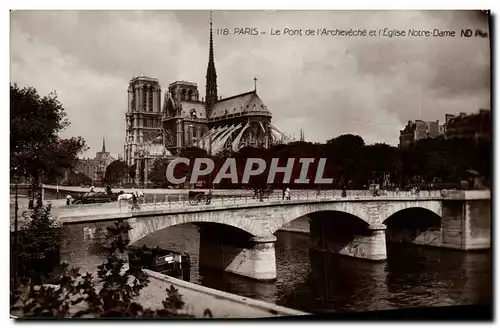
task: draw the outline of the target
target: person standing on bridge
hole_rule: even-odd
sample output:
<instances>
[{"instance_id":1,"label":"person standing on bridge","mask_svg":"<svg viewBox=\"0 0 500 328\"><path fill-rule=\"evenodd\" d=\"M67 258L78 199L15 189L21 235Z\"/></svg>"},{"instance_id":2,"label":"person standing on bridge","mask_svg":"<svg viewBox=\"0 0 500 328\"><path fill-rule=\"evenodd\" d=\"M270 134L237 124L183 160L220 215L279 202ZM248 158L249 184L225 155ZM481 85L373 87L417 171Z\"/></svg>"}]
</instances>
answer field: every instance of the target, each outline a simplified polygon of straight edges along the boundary
<instances>
[{"instance_id":1,"label":"person standing on bridge","mask_svg":"<svg viewBox=\"0 0 500 328\"><path fill-rule=\"evenodd\" d=\"M257 188L258 187L252 186L254 190L253 200L254 199L258 199L259 197L259 189Z\"/></svg>"},{"instance_id":2,"label":"person standing on bridge","mask_svg":"<svg viewBox=\"0 0 500 328\"><path fill-rule=\"evenodd\" d=\"M291 192L289 188L287 187L285 190L285 196L286 200L290 200L291 198Z\"/></svg>"},{"instance_id":3,"label":"person standing on bridge","mask_svg":"<svg viewBox=\"0 0 500 328\"><path fill-rule=\"evenodd\" d=\"M133 193L132 194L132 210L135 209L139 210L140 208L138 202L138 198L135 192Z\"/></svg>"},{"instance_id":4,"label":"person standing on bridge","mask_svg":"<svg viewBox=\"0 0 500 328\"><path fill-rule=\"evenodd\" d=\"M343 185L342 190L341 198L342 197L347 197L347 190L345 185Z\"/></svg>"},{"instance_id":5,"label":"person standing on bridge","mask_svg":"<svg viewBox=\"0 0 500 328\"><path fill-rule=\"evenodd\" d=\"M93 193L94 192L94 188L93 184L90 188L90 192Z\"/></svg>"}]
</instances>

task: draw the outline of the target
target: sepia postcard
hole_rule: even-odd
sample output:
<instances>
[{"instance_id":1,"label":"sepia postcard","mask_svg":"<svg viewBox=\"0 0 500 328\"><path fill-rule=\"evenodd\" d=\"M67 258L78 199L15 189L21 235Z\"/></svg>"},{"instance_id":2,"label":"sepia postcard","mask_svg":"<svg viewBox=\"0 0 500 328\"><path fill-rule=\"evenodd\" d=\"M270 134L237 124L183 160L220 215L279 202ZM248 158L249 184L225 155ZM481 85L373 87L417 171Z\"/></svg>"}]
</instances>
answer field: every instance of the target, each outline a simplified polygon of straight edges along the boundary
<instances>
[{"instance_id":1,"label":"sepia postcard","mask_svg":"<svg viewBox=\"0 0 500 328\"><path fill-rule=\"evenodd\" d=\"M171 318L335 320L493 320L491 193L493 176L492 121L492 17L488 10L393 11L287 10L11 10L10 23L10 315L14 319L68 318Z\"/></svg>"}]
</instances>

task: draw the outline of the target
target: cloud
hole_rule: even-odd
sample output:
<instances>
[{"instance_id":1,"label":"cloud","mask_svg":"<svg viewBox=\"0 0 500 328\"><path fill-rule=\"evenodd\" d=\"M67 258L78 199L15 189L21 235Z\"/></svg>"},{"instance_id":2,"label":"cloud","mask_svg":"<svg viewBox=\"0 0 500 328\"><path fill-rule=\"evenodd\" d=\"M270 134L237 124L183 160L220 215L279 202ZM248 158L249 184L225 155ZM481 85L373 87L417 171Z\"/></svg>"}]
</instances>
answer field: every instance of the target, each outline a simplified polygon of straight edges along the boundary
<instances>
[{"instance_id":1,"label":"cloud","mask_svg":"<svg viewBox=\"0 0 500 328\"><path fill-rule=\"evenodd\" d=\"M384 29L453 30L459 34L461 29L488 29L488 21L481 12L449 11L306 11L223 11L214 13L214 29L229 29L231 35L214 35L219 94L225 97L252 90L255 75L258 79L258 93L272 112L274 124L284 132L298 134L303 128L307 140L322 141L346 133L360 134L367 143L382 142L397 144L400 129L410 120L419 119L444 121L444 113L471 112L490 107L490 47L488 38L387 37L269 36L270 29ZM200 11L14 11L11 15L11 81L36 87L42 95L56 89L72 123L64 135L82 135L92 148L86 155L94 156L105 136L108 149L116 154L123 152L128 81L134 76L146 75L158 78L164 87L175 80L188 80L198 83L200 94L204 96L206 67L208 55L208 12ZM232 35L234 28L256 28L268 34L255 36Z\"/></svg>"}]
</instances>

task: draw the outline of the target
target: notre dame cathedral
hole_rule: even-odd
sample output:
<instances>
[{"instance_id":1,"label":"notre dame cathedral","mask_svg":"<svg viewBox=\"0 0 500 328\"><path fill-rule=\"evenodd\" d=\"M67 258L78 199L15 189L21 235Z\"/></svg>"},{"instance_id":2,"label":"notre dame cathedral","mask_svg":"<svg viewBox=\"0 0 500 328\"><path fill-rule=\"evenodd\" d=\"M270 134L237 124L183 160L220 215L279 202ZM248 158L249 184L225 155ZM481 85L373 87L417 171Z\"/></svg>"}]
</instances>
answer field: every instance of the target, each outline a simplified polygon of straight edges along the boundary
<instances>
[{"instance_id":1,"label":"notre dame cathedral","mask_svg":"<svg viewBox=\"0 0 500 328\"><path fill-rule=\"evenodd\" d=\"M236 153L240 148L247 146L268 148L273 144L290 142L289 137L282 133L271 124L272 114L257 94L256 82L254 90L225 98L218 97L216 68L215 67L212 27L212 20L210 18L209 56L207 69L205 97L200 99L197 83L182 81L170 83L165 93L162 108L161 104L161 86L157 79L143 76L134 78L130 81L128 89L128 110L126 114L126 136L124 148L125 163L130 166L136 164L136 182L149 182L147 175L156 158L177 156L185 147L198 147L206 150L209 155Z\"/></svg>"}]
</instances>

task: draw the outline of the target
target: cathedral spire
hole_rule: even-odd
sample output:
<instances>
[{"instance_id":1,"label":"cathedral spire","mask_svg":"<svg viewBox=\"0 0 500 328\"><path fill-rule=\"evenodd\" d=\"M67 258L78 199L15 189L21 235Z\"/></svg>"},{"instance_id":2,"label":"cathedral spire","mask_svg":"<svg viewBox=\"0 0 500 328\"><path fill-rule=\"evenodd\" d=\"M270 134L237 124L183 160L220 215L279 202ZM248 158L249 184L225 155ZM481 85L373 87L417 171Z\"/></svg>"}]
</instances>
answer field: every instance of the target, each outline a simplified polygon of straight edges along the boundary
<instances>
[{"instance_id":1,"label":"cathedral spire","mask_svg":"<svg viewBox=\"0 0 500 328\"><path fill-rule=\"evenodd\" d=\"M106 151L105 140L104 136L103 139L102 148L101 152L105 153Z\"/></svg>"},{"instance_id":2,"label":"cathedral spire","mask_svg":"<svg viewBox=\"0 0 500 328\"><path fill-rule=\"evenodd\" d=\"M217 78L214 60L213 38L212 29L212 12L210 12L210 27L209 50L209 58L207 70L206 81L206 105L209 118L210 117L211 111L214 105L217 101Z\"/></svg>"}]
</instances>

